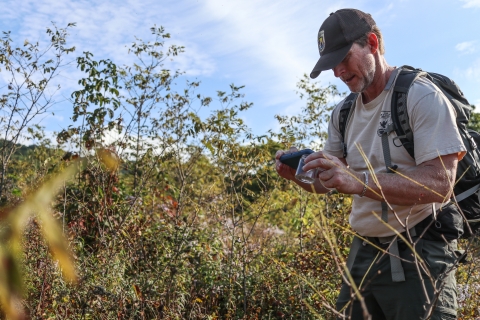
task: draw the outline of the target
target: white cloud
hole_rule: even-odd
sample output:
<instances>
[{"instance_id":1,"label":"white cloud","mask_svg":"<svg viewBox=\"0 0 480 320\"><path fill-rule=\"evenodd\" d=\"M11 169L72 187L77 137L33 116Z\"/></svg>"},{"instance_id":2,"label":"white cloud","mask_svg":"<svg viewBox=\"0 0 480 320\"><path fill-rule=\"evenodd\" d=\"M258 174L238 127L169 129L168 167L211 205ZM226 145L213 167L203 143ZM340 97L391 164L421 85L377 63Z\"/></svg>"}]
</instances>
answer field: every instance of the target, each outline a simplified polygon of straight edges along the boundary
<instances>
[{"instance_id":1,"label":"white cloud","mask_svg":"<svg viewBox=\"0 0 480 320\"><path fill-rule=\"evenodd\" d=\"M455 48L458 52L459 51L464 54L470 54L475 52L476 50L476 40L472 41L470 41L459 43L455 46Z\"/></svg>"},{"instance_id":2,"label":"white cloud","mask_svg":"<svg viewBox=\"0 0 480 320\"><path fill-rule=\"evenodd\" d=\"M205 14L209 14L223 27L216 29L216 34L212 34L212 48L221 55L232 55L238 57L237 60L249 56L248 60L238 61L237 67L248 66L253 67L244 70L257 71L253 76L262 81L274 78L277 83L286 81L290 83L292 78L300 75L313 66L315 62L306 60L305 50L307 50L299 40L303 42L305 38L304 26L296 25L292 16L297 10L303 10L301 3L294 4L290 1L278 1L274 5L269 1L235 1L207 0L203 9ZM310 30L312 35L311 47L315 51L314 36L316 31ZM262 69L266 74L261 74Z\"/></svg>"},{"instance_id":3,"label":"white cloud","mask_svg":"<svg viewBox=\"0 0 480 320\"><path fill-rule=\"evenodd\" d=\"M477 59L473 64L464 71L467 79L476 81L480 82L480 59Z\"/></svg>"},{"instance_id":4,"label":"white cloud","mask_svg":"<svg viewBox=\"0 0 480 320\"><path fill-rule=\"evenodd\" d=\"M78 88L77 80L86 75L76 68L75 57L81 56L83 51L88 51L94 54L93 60L110 59L119 66L131 65L135 58L133 54L128 54L128 49L136 37L145 41L153 41L154 37L149 29L155 25L159 27L165 22L167 32L181 34L178 38L173 35L172 40L167 39L166 44L173 43L186 46L186 52L175 58L174 64L169 60L165 61L166 67L183 70L190 76L200 76L211 75L215 70L216 66L215 61L207 50L198 49L200 44L191 38L192 32L185 32L185 29L194 28L200 19L195 19L191 22L177 20L181 13L189 14L194 11L191 5L179 4L171 0L165 0L160 3L154 0L144 0L140 1L128 0L105 0L100 2L91 0L66 1L48 0L42 0L38 1L28 0L18 2L13 0L5 0L2 4L5 10L0 11L0 31L11 30L15 46L21 46L26 38L31 42L48 43L49 39L45 32L47 28L53 28L52 21L58 28L64 28L69 23L76 23L76 27L70 28L66 46L75 46L77 50L66 57L64 63L70 63L69 68L63 68L61 75L54 80L53 87L61 83L62 90L57 94L56 101L62 101L70 98L70 93ZM53 124L55 131L60 127L66 127L66 123L61 123L63 118L68 122L71 105L67 103L63 106L54 106L55 115L62 115L62 118L48 118L44 120ZM0 76L0 85L8 84L9 79L8 75L2 72Z\"/></svg>"},{"instance_id":5,"label":"white cloud","mask_svg":"<svg viewBox=\"0 0 480 320\"><path fill-rule=\"evenodd\" d=\"M0 13L0 18L9 29L18 24L18 36L22 41L27 38L31 41L46 40L45 29L51 26L51 20L59 27L64 27L71 22L76 23L76 27L70 30L69 44L77 47L77 52L90 51L95 55L94 59L100 59L109 58L120 65L132 63L133 55L127 55L127 49L135 39L135 36L146 41L153 40L150 30L155 24L159 27L164 21L168 24L175 25L188 23L185 21L174 23L176 15L178 20L179 11L172 16L172 11L167 8L173 6L173 2L168 0L159 3L153 0L129 1L105 0L100 2L87 0L71 1L44 0L40 1L23 1L18 5L16 1L8 0L3 5L8 8L15 8L15 11ZM206 59L204 52L201 56L197 54L190 60L189 67L196 63L193 69L203 71L202 63L206 65L205 69L211 70L213 62ZM187 6L177 5L177 11L189 10ZM180 38L180 42L187 42L188 38L184 40ZM185 55L189 55L188 50Z\"/></svg>"},{"instance_id":6,"label":"white cloud","mask_svg":"<svg viewBox=\"0 0 480 320\"><path fill-rule=\"evenodd\" d=\"M480 0L460 0L465 3L463 6L465 8L479 7L480 9Z\"/></svg>"},{"instance_id":7,"label":"white cloud","mask_svg":"<svg viewBox=\"0 0 480 320\"><path fill-rule=\"evenodd\" d=\"M212 56L204 51L198 48L198 44L190 42L187 43L176 41L176 45L181 45L185 47L185 52L176 57L175 58L172 64L172 69L177 70L184 71L187 76L197 77L200 76L211 76L215 72L217 68L216 63Z\"/></svg>"},{"instance_id":8,"label":"white cloud","mask_svg":"<svg viewBox=\"0 0 480 320\"><path fill-rule=\"evenodd\" d=\"M295 103L298 99L295 93L297 81L301 78L304 73L309 73L318 59L318 51L315 39L320 25L330 12L335 11L343 6L343 2L324 1L320 4L312 1L304 2L296 2L289 0L281 0L273 2L266 0L234 0L226 2L219 0L206 0L196 14L207 17L208 24L204 25L200 37L203 43L208 43L209 48L206 48L211 55L219 58L216 65L218 72L223 72L220 76L230 79L237 84L245 84L250 91L261 95L263 99L255 101L257 108L278 108L279 104L284 108ZM328 71L322 74L322 82L336 81ZM275 110L276 114L285 110Z\"/></svg>"}]
</instances>

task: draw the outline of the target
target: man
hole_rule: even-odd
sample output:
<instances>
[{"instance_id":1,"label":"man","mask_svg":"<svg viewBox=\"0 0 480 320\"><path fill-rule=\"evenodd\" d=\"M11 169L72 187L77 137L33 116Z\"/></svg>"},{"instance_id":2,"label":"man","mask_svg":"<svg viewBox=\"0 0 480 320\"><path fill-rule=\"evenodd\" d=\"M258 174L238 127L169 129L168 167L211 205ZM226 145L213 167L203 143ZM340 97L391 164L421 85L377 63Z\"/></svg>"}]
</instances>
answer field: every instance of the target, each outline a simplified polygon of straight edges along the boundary
<instances>
[{"instance_id":1,"label":"man","mask_svg":"<svg viewBox=\"0 0 480 320\"><path fill-rule=\"evenodd\" d=\"M353 195L353 204L349 222L359 236L354 238L347 265L363 299L354 298L351 283L343 283L336 307L340 313L353 319L364 319L365 307L374 319L420 319L425 316L434 319L456 319L456 283L454 275L456 240L446 241L439 237L426 236L419 237L430 224L433 211L437 212L450 197L455 180L457 164L466 152L455 123L455 111L447 99L432 83L421 77L414 82L408 93L407 106L415 141L415 160L392 139L397 135L392 131L387 138L395 173L387 172L381 137L392 120L390 116L392 88L399 70L385 61L382 35L371 15L355 9L343 9L331 14L320 27L318 38L320 57L311 74L314 79L323 71L331 69L352 91L359 93L345 132L345 151L339 128L339 112L344 100L334 109L329 125L325 149L307 157L304 170L322 168L314 185L315 193L326 193L333 187L339 192ZM295 180L295 171L279 161L280 156L297 150L293 147L288 151L278 151L276 155L276 168L279 175L293 181L306 190L312 192L311 186ZM422 259L415 259L409 246L395 235L402 234L403 238L415 242L415 251ZM367 162L372 165L377 183L369 170ZM422 270L419 260L423 260L427 270ZM455 220L459 215L451 213Z\"/></svg>"}]
</instances>

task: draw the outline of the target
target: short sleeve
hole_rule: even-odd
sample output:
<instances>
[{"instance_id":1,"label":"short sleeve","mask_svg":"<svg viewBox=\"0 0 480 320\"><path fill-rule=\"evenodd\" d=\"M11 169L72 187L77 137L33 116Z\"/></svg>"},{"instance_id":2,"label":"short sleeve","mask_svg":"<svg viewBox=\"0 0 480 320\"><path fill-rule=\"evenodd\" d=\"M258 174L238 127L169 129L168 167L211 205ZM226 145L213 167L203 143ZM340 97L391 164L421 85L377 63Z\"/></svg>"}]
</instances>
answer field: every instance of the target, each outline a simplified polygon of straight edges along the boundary
<instances>
[{"instance_id":1,"label":"short sleeve","mask_svg":"<svg viewBox=\"0 0 480 320\"><path fill-rule=\"evenodd\" d=\"M419 78L412 86L409 91L407 104L410 124L413 132L415 159L417 165L444 155L457 153L464 154L466 150L456 124L456 113L453 107L449 101L437 87L427 79Z\"/></svg>"}]
</instances>

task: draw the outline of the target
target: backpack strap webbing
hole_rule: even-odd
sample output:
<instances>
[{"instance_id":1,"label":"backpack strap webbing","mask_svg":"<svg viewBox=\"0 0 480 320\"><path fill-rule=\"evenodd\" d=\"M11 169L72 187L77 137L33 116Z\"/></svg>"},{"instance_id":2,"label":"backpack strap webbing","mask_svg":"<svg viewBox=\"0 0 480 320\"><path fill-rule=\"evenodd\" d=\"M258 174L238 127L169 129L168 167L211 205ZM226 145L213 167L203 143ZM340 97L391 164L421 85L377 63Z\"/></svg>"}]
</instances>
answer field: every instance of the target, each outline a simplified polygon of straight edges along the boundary
<instances>
[{"instance_id":1,"label":"backpack strap webbing","mask_svg":"<svg viewBox=\"0 0 480 320\"><path fill-rule=\"evenodd\" d=\"M399 139L409 154L414 158L413 138L413 134L409 124L409 119L407 111L407 94L411 85L420 72L419 70L411 70L408 68L402 68L396 79L392 94L391 110L392 124L387 126L381 136L383 154L387 173L393 173L397 166L392 164L388 136L394 130L398 136L393 139L394 144L396 139ZM401 282L405 281L405 277L403 267L399 258L398 240L396 237L389 248L392 279L393 282ZM388 206L386 202L382 200L381 204L382 212L382 220L388 223ZM387 85L389 89L391 84Z\"/></svg>"},{"instance_id":2,"label":"backpack strap webbing","mask_svg":"<svg viewBox=\"0 0 480 320\"><path fill-rule=\"evenodd\" d=\"M480 184L478 184L463 192L458 195L455 195L455 199L457 203L460 202L465 199L472 195L478 190L480 189Z\"/></svg>"},{"instance_id":3,"label":"backpack strap webbing","mask_svg":"<svg viewBox=\"0 0 480 320\"><path fill-rule=\"evenodd\" d=\"M404 66L398 75L392 92L391 113L392 120L397 137L392 140L397 147L401 145L405 148L412 158L415 158L414 153L414 146L413 133L409 123L409 118L407 110L407 102L408 90L417 77L424 73L419 69L415 69L408 66ZM398 146L396 140L400 140L400 144Z\"/></svg>"},{"instance_id":4,"label":"backpack strap webbing","mask_svg":"<svg viewBox=\"0 0 480 320\"><path fill-rule=\"evenodd\" d=\"M401 282L405 281L405 276L403 267L400 259L400 255L398 245L398 238L397 234L392 236L384 237L366 237L354 236L346 264L347 267L350 273L353 267L353 264L358 253L362 246L364 246L368 243L374 244L378 243L383 244L390 244L387 250L390 257L391 270L392 282ZM419 236L421 232L418 228L418 226L414 226L407 231L401 234L408 239L408 236L415 237ZM364 238L368 241L362 241L361 238Z\"/></svg>"},{"instance_id":5,"label":"backpack strap webbing","mask_svg":"<svg viewBox=\"0 0 480 320\"><path fill-rule=\"evenodd\" d=\"M340 110L339 115L339 129L341 136L341 141L343 153L344 160L347 156L347 146L345 142L345 133L347 124L350 119L354 109L355 109L355 103L359 93L353 93L353 92L348 95L343 104Z\"/></svg>"},{"instance_id":6,"label":"backpack strap webbing","mask_svg":"<svg viewBox=\"0 0 480 320\"><path fill-rule=\"evenodd\" d=\"M387 173L394 173L393 169L394 170L396 170L398 166L397 165L393 165L392 166L390 149L389 145L388 136L393 130L394 132L394 128L393 124L389 124L384 131L381 136L382 148L386 170ZM386 202L382 200L381 204L382 212L382 220L387 223L388 221L388 206Z\"/></svg>"}]
</instances>

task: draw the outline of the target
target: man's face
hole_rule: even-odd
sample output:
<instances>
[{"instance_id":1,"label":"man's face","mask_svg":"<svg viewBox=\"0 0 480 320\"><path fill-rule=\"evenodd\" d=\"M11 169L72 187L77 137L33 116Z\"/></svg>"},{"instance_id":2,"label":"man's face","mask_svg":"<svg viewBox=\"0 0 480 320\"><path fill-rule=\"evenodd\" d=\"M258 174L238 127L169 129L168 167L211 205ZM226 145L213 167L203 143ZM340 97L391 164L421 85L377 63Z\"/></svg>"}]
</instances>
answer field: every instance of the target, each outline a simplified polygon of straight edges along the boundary
<instances>
[{"instance_id":1,"label":"man's face","mask_svg":"<svg viewBox=\"0 0 480 320\"><path fill-rule=\"evenodd\" d=\"M334 75L342 80L349 88L353 92L357 92L359 93L364 91L373 83L375 72L375 61L374 57L371 53L368 45L362 48L359 44L354 43L352 47L342 62L333 69Z\"/></svg>"}]
</instances>

